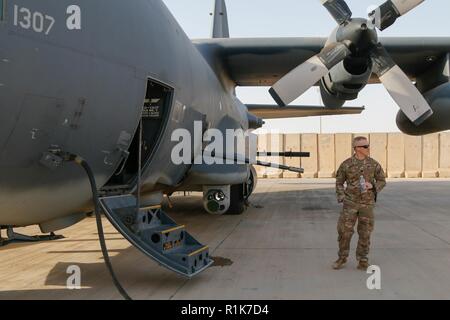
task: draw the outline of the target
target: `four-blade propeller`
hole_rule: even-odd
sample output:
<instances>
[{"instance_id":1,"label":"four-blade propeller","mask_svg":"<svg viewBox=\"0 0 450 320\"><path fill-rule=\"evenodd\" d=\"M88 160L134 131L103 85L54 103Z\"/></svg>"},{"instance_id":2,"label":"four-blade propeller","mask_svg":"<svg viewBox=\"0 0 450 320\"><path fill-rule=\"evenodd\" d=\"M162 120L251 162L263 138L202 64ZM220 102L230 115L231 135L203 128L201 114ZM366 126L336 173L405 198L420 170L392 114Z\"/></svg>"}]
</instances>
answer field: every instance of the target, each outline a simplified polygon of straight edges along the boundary
<instances>
[{"instance_id":1,"label":"four-blade propeller","mask_svg":"<svg viewBox=\"0 0 450 320\"><path fill-rule=\"evenodd\" d=\"M368 20L361 23L361 19L352 19L352 13L345 0L320 0L322 4L336 21L346 37L332 42L328 41L323 50L317 55L311 58L291 71L283 77L270 89L270 93L276 102L281 106L285 106L292 102L327 75L332 68L347 58L351 58L352 54L365 54L372 65L372 70L378 77L393 99L408 118L418 126L433 114L432 109L422 95L402 70L396 64L382 45L378 41L374 27L383 30L390 26L400 17L421 4L425 0L389 0L371 13ZM349 27L353 22L354 26Z\"/></svg>"}]
</instances>

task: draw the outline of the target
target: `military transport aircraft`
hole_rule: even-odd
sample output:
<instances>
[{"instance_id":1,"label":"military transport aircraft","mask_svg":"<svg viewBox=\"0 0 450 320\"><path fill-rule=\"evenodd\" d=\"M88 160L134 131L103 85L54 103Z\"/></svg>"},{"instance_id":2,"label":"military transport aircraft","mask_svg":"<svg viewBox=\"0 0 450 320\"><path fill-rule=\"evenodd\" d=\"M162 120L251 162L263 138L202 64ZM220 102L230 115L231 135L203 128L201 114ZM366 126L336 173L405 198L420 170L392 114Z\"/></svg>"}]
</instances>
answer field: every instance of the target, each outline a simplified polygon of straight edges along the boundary
<instances>
[{"instance_id":1,"label":"military transport aircraft","mask_svg":"<svg viewBox=\"0 0 450 320\"><path fill-rule=\"evenodd\" d=\"M203 191L205 209L214 214L241 214L256 182L256 176L251 161L222 165L178 164L171 162L171 152L178 142L172 140L172 133L179 128L202 133L211 128L224 132L228 129L256 129L262 126L263 119L360 113L364 109L342 107L346 100L356 99L360 91L369 83L382 82L401 109L397 120L400 129L409 134L422 134L450 129L449 38L398 38L378 39L376 29L383 30L423 1L391 0L378 7L367 19L355 18L344 0L320 0L338 24L329 38L230 39L224 0L215 0L212 39L190 40L161 0L0 0L0 225L7 230L9 239L29 240L52 239L54 232L79 222L95 209L98 224L100 207L110 221L133 245L165 267L189 277L199 273L212 263L208 250L161 210L162 195L180 191ZM270 91L277 105L243 105L235 95L235 86L273 86ZM325 107L286 106L310 87L320 85ZM49 237L28 237L15 233L12 228L38 224L43 233L51 233ZM188 156L193 159L204 150L194 146ZM99 232L104 254L106 248L99 223Z\"/></svg>"}]
</instances>

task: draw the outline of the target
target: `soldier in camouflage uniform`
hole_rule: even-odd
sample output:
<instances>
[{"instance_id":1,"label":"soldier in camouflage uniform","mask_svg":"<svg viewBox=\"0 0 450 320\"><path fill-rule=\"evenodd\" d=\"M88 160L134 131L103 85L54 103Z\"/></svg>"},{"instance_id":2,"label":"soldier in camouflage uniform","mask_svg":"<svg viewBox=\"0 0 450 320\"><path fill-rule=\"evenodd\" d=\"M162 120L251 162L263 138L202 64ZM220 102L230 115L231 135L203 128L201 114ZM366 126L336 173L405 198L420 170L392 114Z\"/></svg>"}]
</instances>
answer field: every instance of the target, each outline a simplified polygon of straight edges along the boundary
<instances>
[{"instance_id":1,"label":"soldier in camouflage uniform","mask_svg":"<svg viewBox=\"0 0 450 320\"><path fill-rule=\"evenodd\" d=\"M336 190L338 202L343 204L343 209L338 222L339 259L333 265L334 270L340 269L346 264L349 254L351 238L353 237L355 223L358 221L357 231L359 235L359 239L356 254L358 262L358 269L365 270L369 267L368 258L370 243L370 237L374 227L374 208L377 194L384 188L386 184L384 172L380 164L369 156L370 152L370 148L368 140L364 137L358 137L353 140L354 155L342 163L337 173L336 180ZM343 186L346 182L346 188Z\"/></svg>"}]
</instances>

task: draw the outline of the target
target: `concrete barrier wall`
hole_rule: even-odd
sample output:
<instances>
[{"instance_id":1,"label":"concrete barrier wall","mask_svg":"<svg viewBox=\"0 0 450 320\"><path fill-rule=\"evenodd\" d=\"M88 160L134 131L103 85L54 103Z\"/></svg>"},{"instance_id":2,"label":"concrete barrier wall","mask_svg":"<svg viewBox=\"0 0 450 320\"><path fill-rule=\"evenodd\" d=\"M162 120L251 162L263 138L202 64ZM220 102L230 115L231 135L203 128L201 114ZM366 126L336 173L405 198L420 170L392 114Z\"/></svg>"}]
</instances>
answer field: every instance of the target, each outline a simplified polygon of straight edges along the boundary
<instances>
[{"instance_id":1,"label":"concrete barrier wall","mask_svg":"<svg viewBox=\"0 0 450 320\"><path fill-rule=\"evenodd\" d=\"M422 173L422 177L427 178L434 178L438 176L439 162L439 134L428 135L423 137L422 160L423 158Z\"/></svg>"},{"instance_id":2,"label":"concrete barrier wall","mask_svg":"<svg viewBox=\"0 0 450 320\"><path fill-rule=\"evenodd\" d=\"M400 133L388 133L387 154L387 176L390 178L403 178L405 171L405 156L404 139L404 135Z\"/></svg>"},{"instance_id":3,"label":"concrete barrier wall","mask_svg":"<svg viewBox=\"0 0 450 320\"><path fill-rule=\"evenodd\" d=\"M410 136L404 135L405 153L405 178L417 178L422 176L422 143L423 137Z\"/></svg>"},{"instance_id":4,"label":"concrete barrier wall","mask_svg":"<svg viewBox=\"0 0 450 320\"><path fill-rule=\"evenodd\" d=\"M318 136L318 161L319 165L318 178L330 178L335 177L335 138L334 134L322 134Z\"/></svg>"},{"instance_id":5,"label":"concrete barrier wall","mask_svg":"<svg viewBox=\"0 0 450 320\"><path fill-rule=\"evenodd\" d=\"M259 158L262 160L285 165L304 168L305 174L299 174L273 168L265 168L256 166L259 178L334 178L341 163L352 155L352 139L357 136L364 136L369 139L371 146L371 156L381 164L389 178L433 178L437 177L450 178L450 132L435 134L418 137L409 136L399 133L344 134L262 134L258 136L258 151L263 152L300 151L312 153L310 158L293 158L273 157Z\"/></svg>"},{"instance_id":6,"label":"concrete barrier wall","mask_svg":"<svg viewBox=\"0 0 450 320\"><path fill-rule=\"evenodd\" d=\"M440 134L439 157L439 177L448 178L450 178L450 133L447 132L445 133Z\"/></svg>"},{"instance_id":7,"label":"concrete barrier wall","mask_svg":"<svg viewBox=\"0 0 450 320\"><path fill-rule=\"evenodd\" d=\"M284 151L284 134L269 134L268 144L267 151L276 152L280 152ZM266 168L266 178L283 178L283 170L276 168ZM266 161L269 162L284 165L284 157L266 157Z\"/></svg>"},{"instance_id":8,"label":"concrete barrier wall","mask_svg":"<svg viewBox=\"0 0 450 320\"><path fill-rule=\"evenodd\" d=\"M284 137L284 145L285 149L282 151L300 152L301 150L301 136L297 134L285 134ZM301 159L299 158L285 158L283 163L287 166L296 167L301 167ZM285 171L283 173L283 178L299 178L300 174L295 172Z\"/></svg>"},{"instance_id":9,"label":"concrete barrier wall","mask_svg":"<svg viewBox=\"0 0 450 320\"><path fill-rule=\"evenodd\" d=\"M371 156L378 161L381 165L384 171L387 172L388 166L387 167L388 161L388 134L384 133L373 133L375 134L370 134Z\"/></svg>"},{"instance_id":10,"label":"concrete barrier wall","mask_svg":"<svg viewBox=\"0 0 450 320\"><path fill-rule=\"evenodd\" d=\"M317 178L318 176L318 134L301 134L301 147L303 152L310 152L312 157L306 158L301 158L301 165L305 171L302 175L302 177L307 178Z\"/></svg>"}]
</instances>

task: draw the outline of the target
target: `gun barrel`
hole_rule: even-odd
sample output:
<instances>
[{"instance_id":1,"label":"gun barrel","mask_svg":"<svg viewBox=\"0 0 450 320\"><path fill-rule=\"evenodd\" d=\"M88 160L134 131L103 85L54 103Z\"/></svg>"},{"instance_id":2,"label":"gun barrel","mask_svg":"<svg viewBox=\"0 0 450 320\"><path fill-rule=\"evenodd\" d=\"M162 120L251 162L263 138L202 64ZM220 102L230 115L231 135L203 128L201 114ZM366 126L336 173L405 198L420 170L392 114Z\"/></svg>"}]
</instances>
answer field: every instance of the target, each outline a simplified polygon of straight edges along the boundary
<instances>
[{"instance_id":1,"label":"gun barrel","mask_svg":"<svg viewBox=\"0 0 450 320\"><path fill-rule=\"evenodd\" d=\"M258 151L257 156L262 157L272 156L277 157L299 158L306 157L310 157L310 153L308 152L259 152Z\"/></svg>"}]
</instances>

